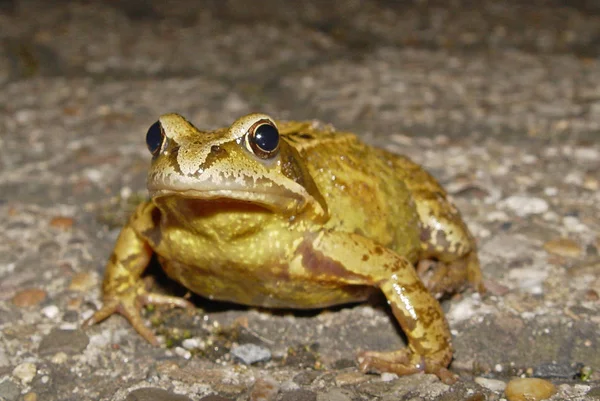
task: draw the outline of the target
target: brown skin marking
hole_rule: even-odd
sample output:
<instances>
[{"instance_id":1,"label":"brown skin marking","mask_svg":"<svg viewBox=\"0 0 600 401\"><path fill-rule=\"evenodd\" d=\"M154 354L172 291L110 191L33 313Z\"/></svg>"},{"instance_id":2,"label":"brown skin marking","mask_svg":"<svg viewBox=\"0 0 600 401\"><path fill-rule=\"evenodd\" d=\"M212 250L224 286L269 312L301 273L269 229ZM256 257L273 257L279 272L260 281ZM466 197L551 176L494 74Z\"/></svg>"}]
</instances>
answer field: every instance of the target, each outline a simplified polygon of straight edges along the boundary
<instances>
[{"instance_id":1,"label":"brown skin marking","mask_svg":"<svg viewBox=\"0 0 600 401\"><path fill-rule=\"evenodd\" d=\"M448 249L450 247L450 243L447 240L446 233L440 230L436 231L436 241L435 239L436 246L440 246L444 248L444 249Z\"/></svg>"},{"instance_id":2,"label":"brown skin marking","mask_svg":"<svg viewBox=\"0 0 600 401\"><path fill-rule=\"evenodd\" d=\"M304 240L299 246L297 250L302 256L302 264L307 271L313 274L317 277L320 276L332 277L338 283L340 278L343 278L359 281L362 284L369 283L373 280L368 276L362 275L347 270L341 263L326 256L320 251L314 250L310 241L311 240Z\"/></svg>"},{"instance_id":3,"label":"brown skin marking","mask_svg":"<svg viewBox=\"0 0 600 401\"><path fill-rule=\"evenodd\" d=\"M154 247L156 247L161 243L162 239L162 230L158 229L161 216L160 209L156 208L152 210L153 227L140 233L141 235L149 241Z\"/></svg>"},{"instance_id":4,"label":"brown skin marking","mask_svg":"<svg viewBox=\"0 0 600 401\"><path fill-rule=\"evenodd\" d=\"M364 254L362 257L362 261L368 261L370 257L368 256L370 255Z\"/></svg>"}]
</instances>

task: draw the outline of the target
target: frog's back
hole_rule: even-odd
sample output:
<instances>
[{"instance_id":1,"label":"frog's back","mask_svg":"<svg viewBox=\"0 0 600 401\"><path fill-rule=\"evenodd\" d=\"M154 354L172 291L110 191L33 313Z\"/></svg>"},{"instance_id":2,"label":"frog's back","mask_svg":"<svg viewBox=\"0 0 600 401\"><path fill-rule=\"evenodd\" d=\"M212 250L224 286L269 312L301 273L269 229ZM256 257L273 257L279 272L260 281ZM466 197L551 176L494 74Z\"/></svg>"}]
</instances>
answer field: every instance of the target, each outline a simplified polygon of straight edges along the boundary
<instances>
[{"instance_id":1,"label":"frog's back","mask_svg":"<svg viewBox=\"0 0 600 401\"><path fill-rule=\"evenodd\" d=\"M326 201L330 217L326 227L340 231L358 233L389 247L414 260L419 252L419 223L415 205L405 181L410 174L427 174L417 165L406 158L364 144L353 134L345 132L337 132L330 126L315 126L308 123L289 123L279 127L285 139L295 147L304 161L316 185Z\"/></svg>"}]
</instances>

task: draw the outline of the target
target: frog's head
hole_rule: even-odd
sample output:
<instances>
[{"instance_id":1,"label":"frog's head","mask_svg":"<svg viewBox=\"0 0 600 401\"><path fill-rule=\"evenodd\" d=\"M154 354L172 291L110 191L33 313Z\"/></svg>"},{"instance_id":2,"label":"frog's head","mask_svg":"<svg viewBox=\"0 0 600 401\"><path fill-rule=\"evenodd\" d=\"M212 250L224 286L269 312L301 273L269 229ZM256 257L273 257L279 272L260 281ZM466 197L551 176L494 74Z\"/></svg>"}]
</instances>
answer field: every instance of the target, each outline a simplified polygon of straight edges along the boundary
<instances>
[{"instance_id":1,"label":"frog's head","mask_svg":"<svg viewBox=\"0 0 600 401\"><path fill-rule=\"evenodd\" d=\"M148 175L148 189L152 198L171 196L203 200L232 200L257 204L275 212L291 216L303 212L311 213L316 218L325 218L327 214L325 203L299 154L279 132L276 122L266 114L250 114L236 120L230 127L209 131L200 131L179 114L165 114L149 128L146 138L148 148L154 157Z\"/></svg>"}]
</instances>

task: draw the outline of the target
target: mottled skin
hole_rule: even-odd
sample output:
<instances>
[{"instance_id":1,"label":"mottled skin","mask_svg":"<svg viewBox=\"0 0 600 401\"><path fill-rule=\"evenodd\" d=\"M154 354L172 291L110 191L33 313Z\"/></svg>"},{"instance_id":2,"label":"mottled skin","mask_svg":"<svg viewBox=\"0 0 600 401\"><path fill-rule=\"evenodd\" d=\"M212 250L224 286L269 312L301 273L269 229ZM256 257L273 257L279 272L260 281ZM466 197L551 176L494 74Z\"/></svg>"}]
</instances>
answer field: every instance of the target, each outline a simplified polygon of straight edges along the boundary
<instances>
[{"instance_id":1,"label":"mottled skin","mask_svg":"<svg viewBox=\"0 0 600 401\"><path fill-rule=\"evenodd\" d=\"M164 304L189 307L189 303L182 299L148 292L140 278L154 252L166 273L192 291L210 298L266 307L313 308L364 300L374 291L382 291L408 340L408 348L389 352L364 352L358 357L362 371L386 371L403 375L423 371L436 374L449 382L453 378L446 369L452 357L451 335L436 296L459 290L469 283L479 290L483 290L474 241L455 207L447 200L445 192L429 174L408 159L361 143L353 134L337 132L331 127L312 122L277 122L280 135L279 149L267 158L258 157L249 143L249 132L260 122L276 123L267 115L253 114L240 118L229 127L209 132L199 131L178 114L166 114L159 121L164 140L154 156L147 178L151 201L141 203L120 234L107 267L103 286L104 305L87 323L96 323L117 312L127 317L135 329L152 344L158 344L156 337L143 323L139 308L144 304ZM439 261L424 285L413 266L426 258Z\"/></svg>"}]
</instances>

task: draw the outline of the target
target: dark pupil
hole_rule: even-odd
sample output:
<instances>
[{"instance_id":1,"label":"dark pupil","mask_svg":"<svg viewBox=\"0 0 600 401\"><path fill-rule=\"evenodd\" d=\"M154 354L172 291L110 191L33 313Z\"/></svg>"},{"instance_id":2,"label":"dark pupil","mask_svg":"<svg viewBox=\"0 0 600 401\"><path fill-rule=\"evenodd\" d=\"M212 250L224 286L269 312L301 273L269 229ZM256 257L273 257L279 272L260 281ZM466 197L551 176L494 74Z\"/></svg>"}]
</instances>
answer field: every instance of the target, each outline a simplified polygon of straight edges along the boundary
<instances>
[{"instance_id":1,"label":"dark pupil","mask_svg":"<svg viewBox=\"0 0 600 401\"><path fill-rule=\"evenodd\" d=\"M277 149L279 141L279 134L276 128L269 124L263 124L256 128L254 136L254 140L257 146L262 150L266 152L271 152Z\"/></svg>"},{"instance_id":2,"label":"dark pupil","mask_svg":"<svg viewBox=\"0 0 600 401\"><path fill-rule=\"evenodd\" d=\"M146 143L149 150L154 155L160 148L162 143L163 137L161 127L158 121L153 124L149 127L146 137Z\"/></svg>"}]
</instances>

